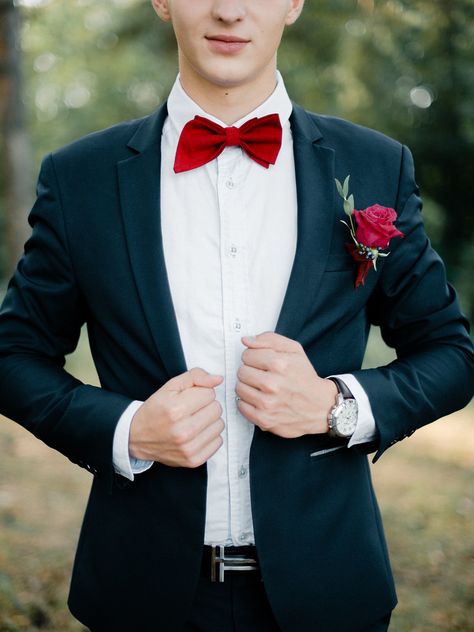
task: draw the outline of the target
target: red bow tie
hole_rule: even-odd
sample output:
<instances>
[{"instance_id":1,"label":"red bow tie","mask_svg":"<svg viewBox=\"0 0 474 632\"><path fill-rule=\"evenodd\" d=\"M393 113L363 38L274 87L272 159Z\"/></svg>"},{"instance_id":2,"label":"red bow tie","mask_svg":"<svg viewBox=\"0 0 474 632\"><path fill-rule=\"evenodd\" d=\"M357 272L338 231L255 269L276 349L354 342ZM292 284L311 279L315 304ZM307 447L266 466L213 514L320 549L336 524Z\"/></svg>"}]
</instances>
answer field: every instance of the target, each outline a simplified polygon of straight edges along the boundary
<instances>
[{"instance_id":1,"label":"red bow tie","mask_svg":"<svg viewBox=\"0 0 474 632\"><path fill-rule=\"evenodd\" d=\"M254 118L246 122L240 128L232 127L223 127L204 117L197 116L185 125L179 138L174 167L176 173L194 169L211 161L222 153L225 147L235 145L239 146L256 162L266 168L271 164L275 164L281 145L282 137L282 128L278 114L272 114L259 118Z\"/></svg>"}]
</instances>

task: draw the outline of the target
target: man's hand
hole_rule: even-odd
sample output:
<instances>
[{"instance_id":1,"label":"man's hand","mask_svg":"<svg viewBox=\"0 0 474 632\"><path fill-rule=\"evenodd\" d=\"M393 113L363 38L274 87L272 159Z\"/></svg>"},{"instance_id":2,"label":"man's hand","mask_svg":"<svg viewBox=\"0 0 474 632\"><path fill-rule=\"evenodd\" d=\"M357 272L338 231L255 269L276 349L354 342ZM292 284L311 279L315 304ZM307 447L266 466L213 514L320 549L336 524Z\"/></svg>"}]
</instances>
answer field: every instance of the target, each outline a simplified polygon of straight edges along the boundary
<instances>
[{"instance_id":1,"label":"man's hand","mask_svg":"<svg viewBox=\"0 0 474 632\"><path fill-rule=\"evenodd\" d=\"M139 459L157 461L167 465L193 468L202 465L220 448L223 442L221 434L224 428L224 423L221 417L222 407L216 399L214 388L222 382L223 376L209 374L201 368L196 367L171 379L146 400L134 415L130 429L129 450L132 456Z\"/></svg>"},{"instance_id":2,"label":"man's hand","mask_svg":"<svg viewBox=\"0 0 474 632\"><path fill-rule=\"evenodd\" d=\"M326 433L328 429L328 414L336 400L337 387L331 380L320 378L313 367L299 342L273 332L265 332L254 337L243 337L242 342L248 347L242 354L243 365L237 372L238 381L235 390L239 397L238 408L245 417L264 431L269 431L282 437L293 438L308 434Z\"/></svg>"}]
</instances>

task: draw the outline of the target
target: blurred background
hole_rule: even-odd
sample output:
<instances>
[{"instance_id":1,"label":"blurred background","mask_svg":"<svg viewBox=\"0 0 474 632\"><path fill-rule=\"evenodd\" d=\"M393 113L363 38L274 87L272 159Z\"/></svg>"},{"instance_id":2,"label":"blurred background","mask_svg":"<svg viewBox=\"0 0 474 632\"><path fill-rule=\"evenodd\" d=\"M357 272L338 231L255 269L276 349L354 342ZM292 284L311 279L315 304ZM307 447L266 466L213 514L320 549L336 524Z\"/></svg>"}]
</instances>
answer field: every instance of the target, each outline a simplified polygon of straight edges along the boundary
<instances>
[{"instance_id":1,"label":"blurred background","mask_svg":"<svg viewBox=\"0 0 474 632\"><path fill-rule=\"evenodd\" d=\"M413 152L424 203L424 217L431 240L447 264L448 279L458 288L463 311L472 318L474 311L474 183L474 2L470 0L307 0L302 18L286 32L278 63L292 98L311 110L343 117L377 129L407 144ZM165 99L178 70L172 29L159 22L147 0L0 0L0 296L29 235L27 216L34 198L35 180L41 158L50 151L82 135L126 119L145 116ZM390 450L373 468L401 601L393 616L393 632L474 631L474 495L472 469L474 462L473 406L418 431L414 437ZM65 603L73 555L90 482L90 476L10 422L0 423L0 632L47 630L61 632L82 630L69 616ZM97 383L84 334L77 352L68 359L68 369L86 382ZM364 365L376 366L394 357L374 330Z\"/></svg>"}]
</instances>

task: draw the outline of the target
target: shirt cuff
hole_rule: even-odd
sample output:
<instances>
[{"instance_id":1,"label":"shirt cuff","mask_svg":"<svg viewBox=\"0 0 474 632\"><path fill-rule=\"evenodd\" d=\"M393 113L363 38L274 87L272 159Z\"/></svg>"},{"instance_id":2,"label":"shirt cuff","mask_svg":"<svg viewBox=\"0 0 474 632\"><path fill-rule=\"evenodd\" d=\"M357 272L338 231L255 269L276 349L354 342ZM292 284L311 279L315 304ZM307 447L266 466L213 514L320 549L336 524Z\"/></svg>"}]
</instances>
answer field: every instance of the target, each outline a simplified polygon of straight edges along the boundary
<instances>
[{"instance_id":1,"label":"shirt cuff","mask_svg":"<svg viewBox=\"0 0 474 632\"><path fill-rule=\"evenodd\" d=\"M113 442L113 465L116 472L126 478L132 481L134 480L134 474L139 474L149 469L152 465L154 461L140 460L129 455L129 438L131 423L134 415L143 403L137 400L131 403L125 410L120 417L115 430Z\"/></svg>"},{"instance_id":2,"label":"shirt cuff","mask_svg":"<svg viewBox=\"0 0 474 632\"><path fill-rule=\"evenodd\" d=\"M333 375L344 381L347 386L352 393L358 405L358 418L356 428L348 444L349 448L355 445L372 441L377 438L377 430L375 421L367 394L357 379L351 374Z\"/></svg>"}]
</instances>

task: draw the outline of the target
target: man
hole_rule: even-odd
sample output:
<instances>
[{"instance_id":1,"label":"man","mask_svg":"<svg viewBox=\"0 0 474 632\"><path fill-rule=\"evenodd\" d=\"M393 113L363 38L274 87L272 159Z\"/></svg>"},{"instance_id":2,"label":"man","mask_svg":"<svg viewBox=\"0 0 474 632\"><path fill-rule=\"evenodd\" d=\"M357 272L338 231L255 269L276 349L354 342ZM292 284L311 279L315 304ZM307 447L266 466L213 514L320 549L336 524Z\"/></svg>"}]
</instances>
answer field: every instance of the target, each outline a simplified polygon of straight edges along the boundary
<instances>
[{"instance_id":1,"label":"man","mask_svg":"<svg viewBox=\"0 0 474 632\"><path fill-rule=\"evenodd\" d=\"M339 120L310 114L290 102L275 64L282 31L300 16L303 0L152 0L159 17L173 24L178 44L180 74L167 103L151 116L94 134L45 158L39 180L37 202L29 218L34 229L4 301L0 323L1 410L94 475L75 561L69 603L72 613L94 631L263 630L347 632L386 630L396 597L366 454L377 450L375 458L419 427L466 404L472 395L474 352L453 289L446 282L443 264L429 245L420 216L420 204L409 150L384 136ZM63 370L64 355L74 350L82 323L86 322L101 389L84 385ZM380 326L386 342L397 350L398 359L385 368L360 370L371 322ZM383 247L365 231L359 210L374 205L375 227L382 230Z\"/></svg>"}]
</instances>

